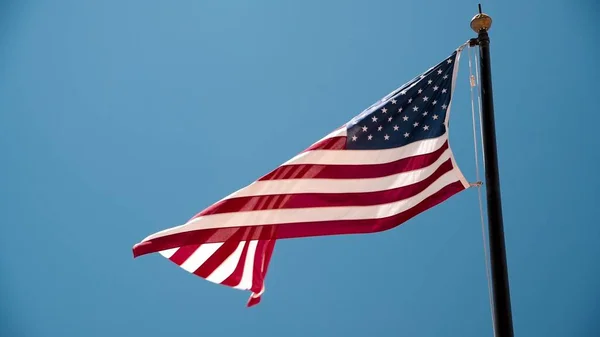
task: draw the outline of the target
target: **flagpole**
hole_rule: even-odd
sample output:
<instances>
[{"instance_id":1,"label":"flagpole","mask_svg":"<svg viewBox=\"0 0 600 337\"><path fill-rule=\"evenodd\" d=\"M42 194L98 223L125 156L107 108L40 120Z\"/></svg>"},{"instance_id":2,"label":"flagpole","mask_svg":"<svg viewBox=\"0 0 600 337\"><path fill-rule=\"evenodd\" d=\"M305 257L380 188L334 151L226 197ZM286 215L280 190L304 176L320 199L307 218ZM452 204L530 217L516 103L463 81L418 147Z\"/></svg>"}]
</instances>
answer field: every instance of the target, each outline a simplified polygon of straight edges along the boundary
<instances>
[{"instance_id":1,"label":"flagpole","mask_svg":"<svg viewBox=\"0 0 600 337\"><path fill-rule=\"evenodd\" d=\"M480 72L482 112L481 119L485 169L485 176L487 199L491 273L493 293L493 305L494 327L496 337L514 337L512 318L507 263L506 258L501 199L497 152L494 111L491 74L489 38L488 32L492 23L491 17L481 11L481 5L479 5L479 14L475 15L471 21L471 27L478 35L477 39L472 39L472 43L479 45L481 74Z\"/></svg>"}]
</instances>

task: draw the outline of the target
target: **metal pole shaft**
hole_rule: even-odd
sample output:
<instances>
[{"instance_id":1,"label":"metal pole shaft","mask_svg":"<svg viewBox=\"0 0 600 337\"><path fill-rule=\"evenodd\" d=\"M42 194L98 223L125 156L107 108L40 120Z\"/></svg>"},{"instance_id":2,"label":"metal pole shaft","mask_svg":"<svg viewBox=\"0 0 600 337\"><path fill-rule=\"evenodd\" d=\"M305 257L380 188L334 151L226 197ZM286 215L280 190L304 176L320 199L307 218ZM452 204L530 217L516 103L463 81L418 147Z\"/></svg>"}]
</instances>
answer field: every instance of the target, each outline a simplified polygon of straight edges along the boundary
<instances>
[{"instance_id":1,"label":"metal pole shaft","mask_svg":"<svg viewBox=\"0 0 600 337\"><path fill-rule=\"evenodd\" d=\"M514 337L512 318L511 305L505 245L498 164L492 86L490 58L490 40L486 29L480 29L477 39L480 51L482 116L482 137L484 153L487 207L489 234L491 273L493 289L494 318L496 337Z\"/></svg>"}]
</instances>

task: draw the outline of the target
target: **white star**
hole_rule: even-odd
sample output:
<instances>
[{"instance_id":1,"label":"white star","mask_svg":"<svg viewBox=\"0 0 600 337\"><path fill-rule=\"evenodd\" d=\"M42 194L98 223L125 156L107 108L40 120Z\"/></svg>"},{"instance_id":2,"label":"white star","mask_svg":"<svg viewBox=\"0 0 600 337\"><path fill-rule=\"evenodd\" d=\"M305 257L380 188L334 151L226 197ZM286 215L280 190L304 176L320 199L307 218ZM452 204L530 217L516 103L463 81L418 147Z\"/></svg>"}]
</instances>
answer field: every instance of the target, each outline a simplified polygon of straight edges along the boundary
<instances>
[{"instance_id":1,"label":"white star","mask_svg":"<svg viewBox=\"0 0 600 337\"><path fill-rule=\"evenodd\" d=\"M384 128L381 126L380 126L378 127L378 131L380 131Z\"/></svg>"},{"instance_id":2,"label":"white star","mask_svg":"<svg viewBox=\"0 0 600 337\"><path fill-rule=\"evenodd\" d=\"M427 116L428 114L428 113L426 110L425 112L421 114L424 116Z\"/></svg>"},{"instance_id":3,"label":"white star","mask_svg":"<svg viewBox=\"0 0 600 337\"><path fill-rule=\"evenodd\" d=\"M421 88L420 90L419 88L418 93L421 94L423 90Z\"/></svg>"},{"instance_id":4,"label":"white star","mask_svg":"<svg viewBox=\"0 0 600 337\"><path fill-rule=\"evenodd\" d=\"M402 107L398 109L399 114L401 111L402 113L403 108Z\"/></svg>"},{"instance_id":5,"label":"white star","mask_svg":"<svg viewBox=\"0 0 600 337\"><path fill-rule=\"evenodd\" d=\"M437 72L438 74L442 74L442 70L440 68Z\"/></svg>"},{"instance_id":6,"label":"white star","mask_svg":"<svg viewBox=\"0 0 600 337\"><path fill-rule=\"evenodd\" d=\"M411 97L408 101L409 105L412 101L412 98Z\"/></svg>"},{"instance_id":7,"label":"white star","mask_svg":"<svg viewBox=\"0 0 600 337\"><path fill-rule=\"evenodd\" d=\"M452 59L448 59L447 62L448 64L452 63Z\"/></svg>"},{"instance_id":8,"label":"white star","mask_svg":"<svg viewBox=\"0 0 600 337\"><path fill-rule=\"evenodd\" d=\"M409 133L407 131L405 134L404 132L404 137L407 138L409 137Z\"/></svg>"},{"instance_id":9,"label":"white star","mask_svg":"<svg viewBox=\"0 0 600 337\"><path fill-rule=\"evenodd\" d=\"M400 92L400 95L404 95L408 92L405 90L404 90Z\"/></svg>"},{"instance_id":10,"label":"white star","mask_svg":"<svg viewBox=\"0 0 600 337\"><path fill-rule=\"evenodd\" d=\"M436 114L435 114L431 117L435 120L439 119L438 118L438 115Z\"/></svg>"},{"instance_id":11,"label":"white star","mask_svg":"<svg viewBox=\"0 0 600 337\"><path fill-rule=\"evenodd\" d=\"M403 116L403 120L406 121L408 121L409 117L407 116Z\"/></svg>"},{"instance_id":12,"label":"white star","mask_svg":"<svg viewBox=\"0 0 600 337\"><path fill-rule=\"evenodd\" d=\"M435 91L436 91L440 88L438 86L434 86L433 89Z\"/></svg>"},{"instance_id":13,"label":"white star","mask_svg":"<svg viewBox=\"0 0 600 337\"><path fill-rule=\"evenodd\" d=\"M448 107L445 105L446 104L442 105L442 109L444 110Z\"/></svg>"},{"instance_id":14,"label":"white star","mask_svg":"<svg viewBox=\"0 0 600 337\"><path fill-rule=\"evenodd\" d=\"M388 120L388 122L391 122L393 118L394 117L389 117Z\"/></svg>"},{"instance_id":15,"label":"white star","mask_svg":"<svg viewBox=\"0 0 600 337\"><path fill-rule=\"evenodd\" d=\"M352 141L356 141L358 137L354 135L352 138Z\"/></svg>"},{"instance_id":16,"label":"white star","mask_svg":"<svg viewBox=\"0 0 600 337\"><path fill-rule=\"evenodd\" d=\"M373 122L377 122L377 117L375 116L373 116L372 119Z\"/></svg>"},{"instance_id":17,"label":"white star","mask_svg":"<svg viewBox=\"0 0 600 337\"><path fill-rule=\"evenodd\" d=\"M448 75L444 75L443 78L443 79L447 79L448 77Z\"/></svg>"},{"instance_id":18,"label":"white star","mask_svg":"<svg viewBox=\"0 0 600 337\"><path fill-rule=\"evenodd\" d=\"M385 108L383 108L382 111L382 113L385 113L383 114L387 113L387 109Z\"/></svg>"},{"instance_id":19,"label":"white star","mask_svg":"<svg viewBox=\"0 0 600 337\"><path fill-rule=\"evenodd\" d=\"M434 100L432 103L432 105L436 105L437 104L437 100Z\"/></svg>"},{"instance_id":20,"label":"white star","mask_svg":"<svg viewBox=\"0 0 600 337\"><path fill-rule=\"evenodd\" d=\"M415 112L418 111L418 107L416 106L414 106L413 109Z\"/></svg>"},{"instance_id":21,"label":"white star","mask_svg":"<svg viewBox=\"0 0 600 337\"><path fill-rule=\"evenodd\" d=\"M424 102L428 101L429 98L426 96L424 96L423 99L423 101L426 101Z\"/></svg>"},{"instance_id":22,"label":"white star","mask_svg":"<svg viewBox=\"0 0 600 337\"><path fill-rule=\"evenodd\" d=\"M412 125L415 127L416 127L420 124L417 122L416 122Z\"/></svg>"},{"instance_id":23,"label":"white star","mask_svg":"<svg viewBox=\"0 0 600 337\"><path fill-rule=\"evenodd\" d=\"M367 126L363 126L362 128L363 132L366 132L368 130Z\"/></svg>"},{"instance_id":24,"label":"white star","mask_svg":"<svg viewBox=\"0 0 600 337\"><path fill-rule=\"evenodd\" d=\"M398 131L399 127L400 126L396 125L392 128L394 128L394 131Z\"/></svg>"},{"instance_id":25,"label":"white star","mask_svg":"<svg viewBox=\"0 0 600 337\"><path fill-rule=\"evenodd\" d=\"M385 140L389 140L390 136L389 138L389 135L386 134L384 137Z\"/></svg>"},{"instance_id":26,"label":"white star","mask_svg":"<svg viewBox=\"0 0 600 337\"><path fill-rule=\"evenodd\" d=\"M429 85L432 84L433 81L432 80L428 80L428 83Z\"/></svg>"},{"instance_id":27,"label":"white star","mask_svg":"<svg viewBox=\"0 0 600 337\"><path fill-rule=\"evenodd\" d=\"M369 135L368 138L368 140L372 140L373 136L371 135Z\"/></svg>"},{"instance_id":28,"label":"white star","mask_svg":"<svg viewBox=\"0 0 600 337\"><path fill-rule=\"evenodd\" d=\"M425 132L426 131L429 130L429 126L427 125L426 124L423 128Z\"/></svg>"},{"instance_id":29,"label":"white star","mask_svg":"<svg viewBox=\"0 0 600 337\"><path fill-rule=\"evenodd\" d=\"M393 103L391 104L395 104L398 102L394 99L393 98L391 102Z\"/></svg>"},{"instance_id":30,"label":"white star","mask_svg":"<svg viewBox=\"0 0 600 337\"><path fill-rule=\"evenodd\" d=\"M447 89L442 89L442 94L443 94L447 92Z\"/></svg>"}]
</instances>

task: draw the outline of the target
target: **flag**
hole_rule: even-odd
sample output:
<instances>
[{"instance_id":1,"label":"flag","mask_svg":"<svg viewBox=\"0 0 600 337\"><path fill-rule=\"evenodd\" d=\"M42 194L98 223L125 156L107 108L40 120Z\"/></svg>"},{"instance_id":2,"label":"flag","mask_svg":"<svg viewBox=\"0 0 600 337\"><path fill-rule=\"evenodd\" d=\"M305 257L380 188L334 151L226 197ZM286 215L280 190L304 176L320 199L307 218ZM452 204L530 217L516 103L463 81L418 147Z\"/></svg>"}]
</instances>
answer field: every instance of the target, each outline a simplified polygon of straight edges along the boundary
<instances>
[{"instance_id":1,"label":"flag","mask_svg":"<svg viewBox=\"0 0 600 337\"><path fill-rule=\"evenodd\" d=\"M265 288L264 281L276 239L379 232L393 228L470 187L456 164L448 141L448 119L460 55L463 45L442 61L392 92L346 123L272 171L200 212L184 224L152 234L133 247L134 257L150 253L158 252L182 268L209 281L252 292L248 306L258 303Z\"/></svg>"}]
</instances>

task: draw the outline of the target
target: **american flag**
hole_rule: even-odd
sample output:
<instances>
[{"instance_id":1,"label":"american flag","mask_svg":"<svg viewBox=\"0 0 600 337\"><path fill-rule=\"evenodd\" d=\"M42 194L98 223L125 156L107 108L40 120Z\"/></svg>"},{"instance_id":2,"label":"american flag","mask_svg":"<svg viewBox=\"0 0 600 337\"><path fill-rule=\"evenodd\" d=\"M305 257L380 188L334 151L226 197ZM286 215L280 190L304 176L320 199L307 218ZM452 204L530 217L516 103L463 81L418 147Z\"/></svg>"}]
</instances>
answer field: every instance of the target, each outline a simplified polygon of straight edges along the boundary
<instances>
[{"instance_id":1,"label":"american flag","mask_svg":"<svg viewBox=\"0 0 600 337\"><path fill-rule=\"evenodd\" d=\"M253 292L247 306L257 305L264 290L264 281L276 239L379 232L393 228L470 186L456 164L448 142L448 122L451 99L461 51L461 46L448 57L377 102L344 125L321 139L307 149L249 185L231 194L200 212L184 224L150 235L132 249L135 256L158 252L182 268L209 281Z\"/></svg>"}]
</instances>

